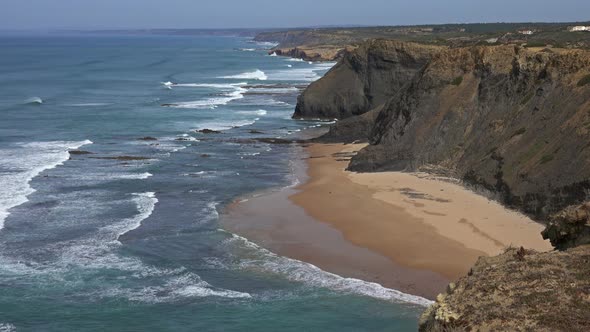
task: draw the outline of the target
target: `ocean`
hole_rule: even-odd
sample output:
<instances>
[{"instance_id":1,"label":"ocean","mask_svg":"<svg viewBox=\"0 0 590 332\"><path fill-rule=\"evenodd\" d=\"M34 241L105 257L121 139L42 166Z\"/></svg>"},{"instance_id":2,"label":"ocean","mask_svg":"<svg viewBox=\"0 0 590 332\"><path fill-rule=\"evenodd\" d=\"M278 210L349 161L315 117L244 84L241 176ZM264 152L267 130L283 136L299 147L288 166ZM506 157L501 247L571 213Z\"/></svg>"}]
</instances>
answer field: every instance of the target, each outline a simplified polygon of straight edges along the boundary
<instances>
[{"instance_id":1,"label":"ocean","mask_svg":"<svg viewBox=\"0 0 590 332\"><path fill-rule=\"evenodd\" d=\"M295 137L306 129L326 125L322 122L291 120L299 91L329 70L333 63L315 63L266 55L270 44L256 43L247 38L230 37L73 35L69 36L0 36L0 294L0 331L416 331L418 318L428 301L370 283L334 275L309 264L273 254L246 239L222 230L218 220L221 209L232 201L251 192L296 185L291 168L300 151L294 146L252 140L259 137ZM197 131L206 128L220 133L205 134Z\"/></svg>"}]
</instances>

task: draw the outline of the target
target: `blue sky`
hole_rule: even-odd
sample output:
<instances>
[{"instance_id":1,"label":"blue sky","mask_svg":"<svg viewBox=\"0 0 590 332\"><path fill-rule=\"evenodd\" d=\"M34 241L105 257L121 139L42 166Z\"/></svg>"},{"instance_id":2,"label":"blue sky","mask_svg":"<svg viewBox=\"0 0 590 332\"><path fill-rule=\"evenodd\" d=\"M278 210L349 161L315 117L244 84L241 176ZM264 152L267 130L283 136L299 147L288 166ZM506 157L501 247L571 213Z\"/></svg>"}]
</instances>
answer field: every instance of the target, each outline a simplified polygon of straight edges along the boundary
<instances>
[{"instance_id":1,"label":"blue sky","mask_svg":"<svg viewBox=\"0 0 590 332\"><path fill-rule=\"evenodd\" d=\"M323 25L391 25L486 22L563 21L590 21L590 0L491 0L487 1L473 0L419 0L409 1L387 0L292 0L288 1L274 0L135 0L0 0L0 29L109 28L174 28L285 27Z\"/></svg>"}]
</instances>

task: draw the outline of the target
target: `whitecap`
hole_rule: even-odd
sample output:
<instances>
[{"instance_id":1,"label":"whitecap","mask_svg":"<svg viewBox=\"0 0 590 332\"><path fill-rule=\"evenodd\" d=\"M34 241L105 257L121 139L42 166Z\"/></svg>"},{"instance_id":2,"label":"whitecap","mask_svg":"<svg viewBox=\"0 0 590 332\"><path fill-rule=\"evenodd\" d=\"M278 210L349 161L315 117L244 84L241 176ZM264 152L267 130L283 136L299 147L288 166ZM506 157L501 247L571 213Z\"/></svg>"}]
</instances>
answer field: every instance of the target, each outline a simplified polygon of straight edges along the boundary
<instances>
[{"instance_id":1,"label":"whitecap","mask_svg":"<svg viewBox=\"0 0 590 332\"><path fill-rule=\"evenodd\" d=\"M37 97L33 97L26 100L25 99L25 104L38 105L39 105L43 104L43 100L41 98Z\"/></svg>"},{"instance_id":2,"label":"whitecap","mask_svg":"<svg viewBox=\"0 0 590 332\"><path fill-rule=\"evenodd\" d=\"M13 324L7 323L0 323L0 332L13 332L17 331L15 326Z\"/></svg>"},{"instance_id":3,"label":"whitecap","mask_svg":"<svg viewBox=\"0 0 590 332\"><path fill-rule=\"evenodd\" d=\"M0 190L0 229L4 228L4 222L10 213L10 209L25 203L29 200L27 197L36 191L29 185L32 180L44 171L54 168L62 164L69 159L70 155L68 151L73 149L77 149L84 145L93 144L88 140L75 142L61 141L42 142L20 143L12 148L0 149L0 169L4 170L0 174L0 182L3 186Z\"/></svg>"},{"instance_id":4,"label":"whitecap","mask_svg":"<svg viewBox=\"0 0 590 332\"><path fill-rule=\"evenodd\" d=\"M219 78L230 79L237 79L258 80L267 80L268 78L266 74L262 71L257 69L258 70L256 70L252 72L247 72L235 75L229 76L223 76Z\"/></svg>"},{"instance_id":5,"label":"whitecap","mask_svg":"<svg viewBox=\"0 0 590 332\"><path fill-rule=\"evenodd\" d=\"M255 115L262 116L267 115L267 111L265 110L259 109L261 110L251 111L237 111L236 113L240 114L249 115Z\"/></svg>"},{"instance_id":6,"label":"whitecap","mask_svg":"<svg viewBox=\"0 0 590 332\"><path fill-rule=\"evenodd\" d=\"M273 52L273 53L268 56L274 57L277 57L277 53L275 52Z\"/></svg>"},{"instance_id":7,"label":"whitecap","mask_svg":"<svg viewBox=\"0 0 590 332\"><path fill-rule=\"evenodd\" d=\"M235 90L224 94L220 97L216 97L208 98L200 100L184 102L172 103L166 106L174 108L195 109L214 109L221 105L226 105L232 101L244 98L243 94L248 91L242 87L243 83L237 84L220 85L206 84L192 84L189 86L200 87L227 88ZM188 86L186 83L182 86Z\"/></svg>"}]
</instances>

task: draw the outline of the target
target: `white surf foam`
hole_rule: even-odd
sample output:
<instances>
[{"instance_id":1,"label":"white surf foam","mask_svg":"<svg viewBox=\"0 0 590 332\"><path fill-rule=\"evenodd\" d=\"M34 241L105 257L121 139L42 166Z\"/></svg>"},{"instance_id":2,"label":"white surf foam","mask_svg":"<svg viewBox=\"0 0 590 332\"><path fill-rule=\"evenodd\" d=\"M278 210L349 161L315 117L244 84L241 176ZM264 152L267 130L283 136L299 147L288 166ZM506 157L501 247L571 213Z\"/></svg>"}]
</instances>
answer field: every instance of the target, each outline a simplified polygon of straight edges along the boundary
<instances>
[{"instance_id":1,"label":"white surf foam","mask_svg":"<svg viewBox=\"0 0 590 332\"><path fill-rule=\"evenodd\" d=\"M170 278L164 285L146 287L140 290L124 288L115 288L105 294L99 294L103 297L125 297L132 301L151 303L173 302L177 300L189 298L219 297L233 299L249 299L253 297L248 293L241 292L214 287L202 279L198 275L191 273L185 273L179 276Z\"/></svg>"},{"instance_id":2,"label":"white surf foam","mask_svg":"<svg viewBox=\"0 0 590 332\"><path fill-rule=\"evenodd\" d=\"M242 87L245 83L239 83L235 84L183 84L179 86L188 87L197 87L216 88L225 90L228 89L234 90L223 93L223 95L219 97L215 97L194 101L173 103L168 107L190 109L214 109L222 105L226 105L232 101L244 98L244 94L248 90Z\"/></svg>"},{"instance_id":3,"label":"white surf foam","mask_svg":"<svg viewBox=\"0 0 590 332\"><path fill-rule=\"evenodd\" d=\"M275 52L273 52L273 53L268 56L274 57L277 57L277 53Z\"/></svg>"},{"instance_id":4,"label":"white surf foam","mask_svg":"<svg viewBox=\"0 0 590 332\"><path fill-rule=\"evenodd\" d=\"M107 106L112 104L106 103L80 103L76 104L68 104L64 106L73 107L92 107Z\"/></svg>"},{"instance_id":5,"label":"white surf foam","mask_svg":"<svg viewBox=\"0 0 590 332\"><path fill-rule=\"evenodd\" d=\"M242 246L253 250L257 252L259 258L247 259L242 260L239 264L241 268L249 270L261 270L278 274L289 280L302 283L310 286L330 289L334 291L371 297L387 301L408 303L423 306L430 306L433 302L427 299L417 296L408 294L392 289L386 288L379 284L352 278L347 278L328 272L322 270L316 266L308 263L284 257L275 254L255 244L240 236L230 233L232 237L229 242L237 242Z\"/></svg>"},{"instance_id":6,"label":"white surf foam","mask_svg":"<svg viewBox=\"0 0 590 332\"><path fill-rule=\"evenodd\" d=\"M241 111L235 112L239 114L250 115L255 115L262 116L267 115L267 112L268 111L260 109L262 110L252 111Z\"/></svg>"},{"instance_id":7,"label":"white surf foam","mask_svg":"<svg viewBox=\"0 0 590 332\"><path fill-rule=\"evenodd\" d=\"M140 227L143 221L149 217L153 212L158 201L158 200L154 192L148 192L144 193L133 193L133 200L136 205L138 213L131 218L125 219L120 222L110 225L102 229L103 232L108 231L116 234L116 240L119 241L120 237L127 233Z\"/></svg>"},{"instance_id":8,"label":"white surf foam","mask_svg":"<svg viewBox=\"0 0 590 332\"><path fill-rule=\"evenodd\" d=\"M297 62L304 62L304 60L299 58L287 58L286 61Z\"/></svg>"},{"instance_id":9,"label":"white surf foam","mask_svg":"<svg viewBox=\"0 0 590 332\"><path fill-rule=\"evenodd\" d=\"M206 122L199 123L197 128L194 130L200 130L207 129L219 131L229 130L229 129L241 127L253 124L260 119L258 118L251 120L225 120Z\"/></svg>"},{"instance_id":10,"label":"white surf foam","mask_svg":"<svg viewBox=\"0 0 590 332\"><path fill-rule=\"evenodd\" d=\"M264 47L271 48L275 47L279 45L279 43L271 42L256 42L257 45Z\"/></svg>"},{"instance_id":11,"label":"white surf foam","mask_svg":"<svg viewBox=\"0 0 590 332\"><path fill-rule=\"evenodd\" d=\"M74 142L61 141L22 143L18 144L12 148L0 149L0 182L2 186L0 189L0 229L4 228L4 222L10 213L9 210L28 201L27 197L36 191L30 185L30 181L46 170L54 168L60 165L71 157L67 150L77 149L84 145L93 144L90 140Z\"/></svg>"},{"instance_id":12,"label":"white surf foam","mask_svg":"<svg viewBox=\"0 0 590 332\"><path fill-rule=\"evenodd\" d=\"M327 62L325 63L319 63L312 66L301 68L293 68L282 70L277 70L269 72L268 77L269 80L280 81L295 81L312 82L321 78L321 74L326 71L332 68L336 63L332 62Z\"/></svg>"},{"instance_id":13,"label":"white surf foam","mask_svg":"<svg viewBox=\"0 0 590 332\"><path fill-rule=\"evenodd\" d=\"M17 331L15 326L13 324L7 323L0 323L0 332L13 332Z\"/></svg>"},{"instance_id":14,"label":"white surf foam","mask_svg":"<svg viewBox=\"0 0 590 332\"><path fill-rule=\"evenodd\" d=\"M39 97L34 97L27 99L25 102L25 104L31 104L38 105L43 104L43 100Z\"/></svg>"},{"instance_id":15,"label":"white surf foam","mask_svg":"<svg viewBox=\"0 0 590 332\"><path fill-rule=\"evenodd\" d=\"M209 83L181 83L173 85L176 87L187 87L206 88L227 89L235 89L248 84L247 82L242 82L240 83L225 84Z\"/></svg>"},{"instance_id":16,"label":"white surf foam","mask_svg":"<svg viewBox=\"0 0 590 332\"><path fill-rule=\"evenodd\" d=\"M266 74L262 71L257 69L258 70L256 70L252 72L247 72L235 75L227 76L223 76L219 78L230 79L237 79L258 80L267 80L268 78Z\"/></svg>"},{"instance_id":17,"label":"white surf foam","mask_svg":"<svg viewBox=\"0 0 590 332\"><path fill-rule=\"evenodd\" d=\"M249 93L260 94L291 94L300 92L299 88L295 87L284 87L278 86L274 87L272 86L268 86L266 87L254 87L249 89L248 91Z\"/></svg>"}]
</instances>

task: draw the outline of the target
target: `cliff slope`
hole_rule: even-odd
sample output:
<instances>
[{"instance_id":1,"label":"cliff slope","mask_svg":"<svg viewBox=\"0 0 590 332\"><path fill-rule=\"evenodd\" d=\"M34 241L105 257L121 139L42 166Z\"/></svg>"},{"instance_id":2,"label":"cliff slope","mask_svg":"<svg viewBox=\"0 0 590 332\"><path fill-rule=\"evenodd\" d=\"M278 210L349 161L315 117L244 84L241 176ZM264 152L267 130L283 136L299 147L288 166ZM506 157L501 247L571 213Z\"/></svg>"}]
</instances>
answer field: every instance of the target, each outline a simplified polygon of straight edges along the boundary
<instances>
[{"instance_id":1,"label":"cliff slope","mask_svg":"<svg viewBox=\"0 0 590 332\"><path fill-rule=\"evenodd\" d=\"M539 253L522 249L510 248L501 256L480 258L468 275L447 287L447 292L438 296L436 302L422 315L419 331L590 331L590 246L587 245L561 252Z\"/></svg>"},{"instance_id":2,"label":"cliff slope","mask_svg":"<svg viewBox=\"0 0 590 332\"><path fill-rule=\"evenodd\" d=\"M499 200L540 220L570 205L583 202L590 187L590 72L590 52L579 50L527 49L512 45L452 48L379 40L364 44L356 51L348 55L322 79L314 83L300 96L294 118L338 118L347 120L337 124L324 139L346 141L348 137L361 138L358 128L371 128L363 134L370 145L353 158L349 168L354 171L418 170L425 167L434 168L494 193Z\"/></svg>"},{"instance_id":3,"label":"cliff slope","mask_svg":"<svg viewBox=\"0 0 590 332\"><path fill-rule=\"evenodd\" d=\"M479 46L456 48L378 40L365 43L342 59L325 77L311 85L300 97L294 118L341 118L320 141L369 141L369 145L352 158L349 169L355 171L407 171L426 170L456 177L491 195L511 208L517 209L548 225L543 234L561 252L537 253L522 248L509 250L502 256L480 259L469 275L450 285L447 293L439 296L435 305L425 312L419 328L423 331L590 331L590 194L590 52L582 50L546 49L528 49L513 45Z\"/></svg>"}]
</instances>

